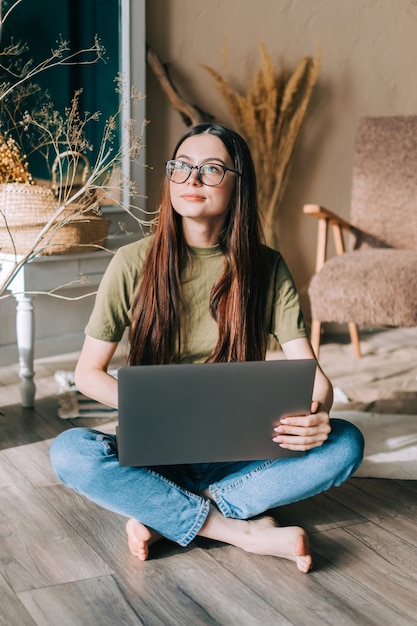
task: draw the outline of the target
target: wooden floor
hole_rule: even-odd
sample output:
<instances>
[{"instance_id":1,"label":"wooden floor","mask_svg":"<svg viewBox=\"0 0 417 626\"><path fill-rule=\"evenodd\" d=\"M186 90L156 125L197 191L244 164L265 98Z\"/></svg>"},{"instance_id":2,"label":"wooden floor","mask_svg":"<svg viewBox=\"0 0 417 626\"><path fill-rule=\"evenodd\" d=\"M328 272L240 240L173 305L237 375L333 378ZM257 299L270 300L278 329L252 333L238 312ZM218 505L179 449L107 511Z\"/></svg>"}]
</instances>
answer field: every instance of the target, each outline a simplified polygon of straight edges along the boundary
<instances>
[{"instance_id":1,"label":"wooden floor","mask_svg":"<svg viewBox=\"0 0 417 626\"><path fill-rule=\"evenodd\" d=\"M417 623L417 481L405 481L353 478L344 485L312 499L273 512L281 524L301 524L309 531L314 559L314 570L307 575L300 574L292 562L248 554L236 548L200 539L183 549L165 540L156 545L148 562L139 562L127 550L123 518L98 508L60 485L49 464L48 451L51 440L61 431L76 424L58 419L56 389L52 375L56 369L72 369L74 361L65 357L37 362L38 399L34 410L20 408L16 367L0 369L0 406L4 415L0 419L0 623L9 626L49 625L54 626L159 625L163 626L230 625L377 625L398 626ZM88 425L97 425L96 420L89 420ZM77 426L88 422L76 420Z\"/></svg>"}]
</instances>

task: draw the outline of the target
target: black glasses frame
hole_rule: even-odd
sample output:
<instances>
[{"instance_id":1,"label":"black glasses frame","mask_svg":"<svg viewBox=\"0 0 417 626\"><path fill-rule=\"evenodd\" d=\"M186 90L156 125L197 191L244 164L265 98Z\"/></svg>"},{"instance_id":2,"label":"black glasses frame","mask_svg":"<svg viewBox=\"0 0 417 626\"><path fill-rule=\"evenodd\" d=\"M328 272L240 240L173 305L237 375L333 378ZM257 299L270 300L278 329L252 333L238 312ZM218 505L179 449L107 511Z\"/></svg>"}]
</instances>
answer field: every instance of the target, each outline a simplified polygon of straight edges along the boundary
<instances>
[{"instance_id":1,"label":"black glasses frame","mask_svg":"<svg viewBox=\"0 0 417 626\"><path fill-rule=\"evenodd\" d=\"M227 167L222 164L216 163L204 163L200 165L190 165L186 162L173 159L165 162L166 174L170 181L176 184L182 184L186 182L190 177L193 169L197 169L197 177L199 181L203 184L207 186L217 186L223 182L226 172L229 171L238 175L241 176L241 173L237 171ZM218 183L212 184L204 182L201 177L201 168L209 166L207 165L215 165L223 170L223 174ZM186 166L189 170L188 174L184 180L180 182L173 180L170 175L169 171L169 167L171 163L181 163L182 166Z\"/></svg>"}]
</instances>

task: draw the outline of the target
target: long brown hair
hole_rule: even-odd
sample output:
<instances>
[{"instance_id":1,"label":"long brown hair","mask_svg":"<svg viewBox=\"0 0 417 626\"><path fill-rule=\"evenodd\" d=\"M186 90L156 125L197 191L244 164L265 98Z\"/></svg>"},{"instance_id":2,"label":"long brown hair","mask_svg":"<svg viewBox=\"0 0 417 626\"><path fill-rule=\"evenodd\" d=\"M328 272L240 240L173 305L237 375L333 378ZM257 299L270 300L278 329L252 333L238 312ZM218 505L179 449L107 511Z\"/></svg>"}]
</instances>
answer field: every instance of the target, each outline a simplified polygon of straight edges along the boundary
<instances>
[{"instance_id":1,"label":"long brown hair","mask_svg":"<svg viewBox=\"0 0 417 626\"><path fill-rule=\"evenodd\" d=\"M207 362L259 360L265 357L266 343L263 312L266 275L257 201L255 169L247 144L239 134L221 125L215 124L200 124L191 128L178 142L173 152L173 159L184 140L191 136L208 133L216 136L223 142L234 164L234 169L243 175L237 176L226 221L221 233L219 243L225 259L224 272L212 289L209 304L211 313L218 325L218 340ZM169 190L169 183L166 178L163 185L158 223L150 245L139 285L132 303L132 321L129 334L130 350L128 361L130 365L149 364L165 364L179 361L181 347L180 317L181 309L181 293L180 270L187 257L187 247L183 237L180 216L173 210Z\"/></svg>"}]
</instances>

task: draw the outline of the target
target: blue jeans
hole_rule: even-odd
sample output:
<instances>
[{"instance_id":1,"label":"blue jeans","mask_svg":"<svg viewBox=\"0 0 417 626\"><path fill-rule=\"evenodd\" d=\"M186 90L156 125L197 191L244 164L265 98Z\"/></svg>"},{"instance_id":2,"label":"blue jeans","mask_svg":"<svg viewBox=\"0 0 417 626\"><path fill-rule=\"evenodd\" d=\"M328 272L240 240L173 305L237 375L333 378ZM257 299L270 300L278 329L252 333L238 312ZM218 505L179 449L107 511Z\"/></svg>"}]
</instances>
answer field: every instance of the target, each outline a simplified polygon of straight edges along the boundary
<instances>
[{"instance_id":1,"label":"blue jeans","mask_svg":"<svg viewBox=\"0 0 417 626\"><path fill-rule=\"evenodd\" d=\"M193 540L205 522L211 501L201 494L207 487L217 507L225 517L247 519L270 509L313 496L347 480L361 464L364 445L363 436L355 426L343 420L331 419L332 430L327 441L322 446L313 449L298 457L269 460L221 463L212 463L147 467L125 467L118 464L115 436L84 428L74 428L61 433L51 446L51 461L56 474L64 484L102 507L127 517L132 517L166 537L184 546Z\"/></svg>"}]
</instances>

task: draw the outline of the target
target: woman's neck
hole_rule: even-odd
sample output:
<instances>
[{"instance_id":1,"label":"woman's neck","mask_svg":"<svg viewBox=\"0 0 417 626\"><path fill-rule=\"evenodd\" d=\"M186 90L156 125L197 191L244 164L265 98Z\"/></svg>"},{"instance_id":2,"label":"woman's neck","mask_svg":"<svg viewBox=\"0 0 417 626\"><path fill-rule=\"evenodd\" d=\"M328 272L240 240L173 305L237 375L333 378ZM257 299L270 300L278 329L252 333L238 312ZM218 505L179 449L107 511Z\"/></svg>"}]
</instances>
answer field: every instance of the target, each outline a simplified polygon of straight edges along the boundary
<instances>
[{"instance_id":1,"label":"woman's neck","mask_svg":"<svg viewBox=\"0 0 417 626\"><path fill-rule=\"evenodd\" d=\"M220 222L201 223L193 221L189 221L183 218L182 222L182 226L184 238L185 241L189 246L202 248L215 246L218 243L220 234L224 224L224 219L221 224Z\"/></svg>"}]
</instances>

